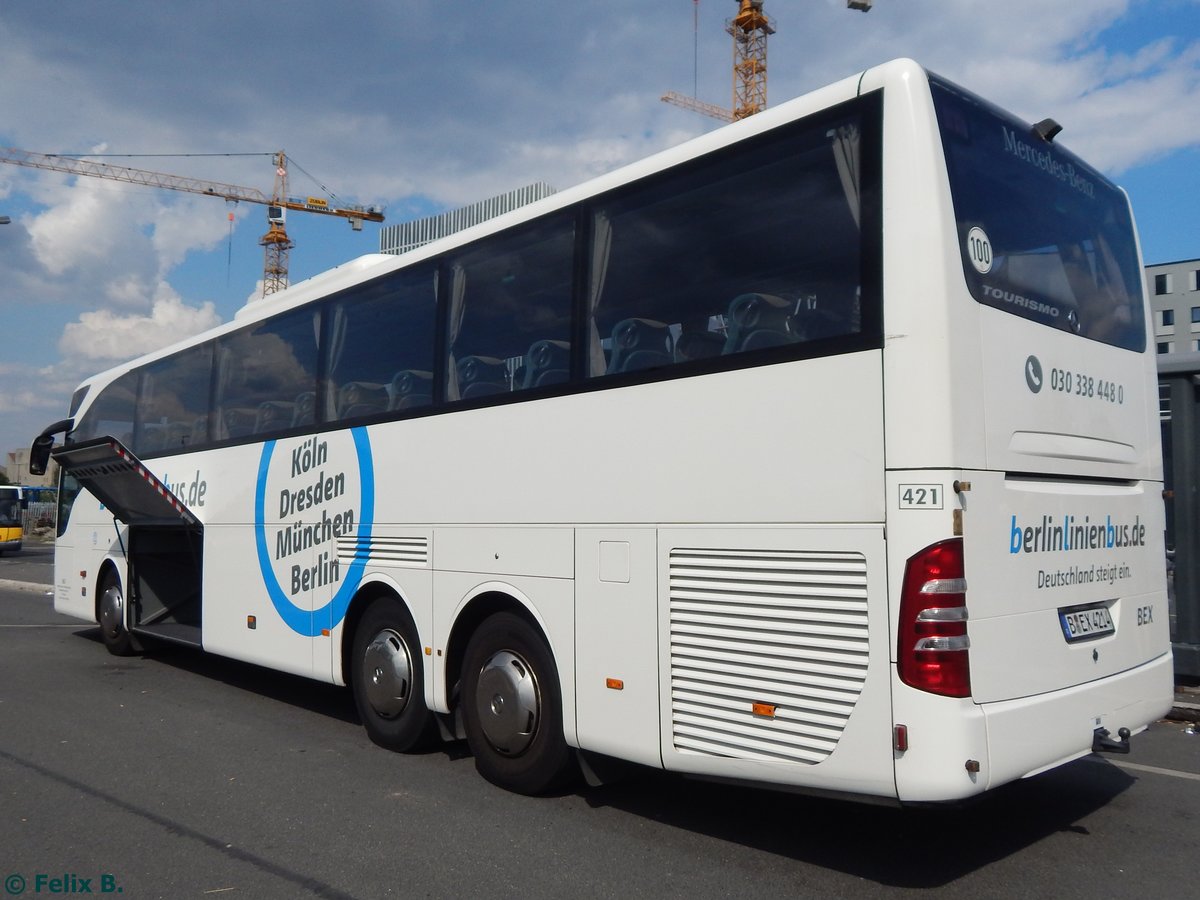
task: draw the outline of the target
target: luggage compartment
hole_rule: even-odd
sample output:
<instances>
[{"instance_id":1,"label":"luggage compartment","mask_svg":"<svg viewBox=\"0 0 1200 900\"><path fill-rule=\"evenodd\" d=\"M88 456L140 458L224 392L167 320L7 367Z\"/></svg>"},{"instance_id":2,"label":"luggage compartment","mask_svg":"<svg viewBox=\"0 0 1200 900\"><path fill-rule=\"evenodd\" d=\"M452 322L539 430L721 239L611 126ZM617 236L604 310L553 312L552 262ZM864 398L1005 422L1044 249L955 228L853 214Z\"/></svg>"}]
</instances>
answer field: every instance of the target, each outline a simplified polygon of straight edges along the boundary
<instances>
[{"instance_id":1,"label":"luggage compartment","mask_svg":"<svg viewBox=\"0 0 1200 900\"><path fill-rule=\"evenodd\" d=\"M186 526L131 526L129 533L129 593L131 604L130 630L138 633L201 646L202 580L202 531Z\"/></svg>"}]
</instances>

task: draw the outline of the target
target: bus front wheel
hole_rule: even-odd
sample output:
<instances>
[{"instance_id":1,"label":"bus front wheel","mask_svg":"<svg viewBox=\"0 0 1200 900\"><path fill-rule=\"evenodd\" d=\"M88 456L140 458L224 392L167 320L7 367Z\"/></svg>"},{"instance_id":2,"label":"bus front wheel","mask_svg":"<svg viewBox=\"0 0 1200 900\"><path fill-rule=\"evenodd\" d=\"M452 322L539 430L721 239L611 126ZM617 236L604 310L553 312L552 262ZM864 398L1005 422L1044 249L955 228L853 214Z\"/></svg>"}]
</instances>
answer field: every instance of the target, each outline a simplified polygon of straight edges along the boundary
<instances>
[{"instance_id":1,"label":"bus front wheel","mask_svg":"<svg viewBox=\"0 0 1200 900\"><path fill-rule=\"evenodd\" d=\"M415 628L407 612L398 601L391 598L378 598L366 611L359 623L354 636L351 679L357 711L371 740L380 746L400 752L416 750L428 745L435 733L435 723L424 701L423 665Z\"/></svg>"},{"instance_id":2,"label":"bus front wheel","mask_svg":"<svg viewBox=\"0 0 1200 900\"><path fill-rule=\"evenodd\" d=\"M542 794L562 785L569 779L573 759L564 737L560 686L551 652L541 635L519 616L507 612L495 614L484 621L469 642L464 655L462 713L468 744L475 758L477 770L491 783L522 794Z\"/></svg>"},{"instance_id":3,"label":"bus front wheel","mask_svg":"<svg viewBox=\"0 0 1200 900\"><path fill-rule=\"evenodd\" d=\"M126 626L125 615L125 603L119 579L115 572L108 571L103 579L100 590L98 619L104 643L109 652L117 656L129 656L136 652L134 641Z\"/></svg>"}]
</instances>

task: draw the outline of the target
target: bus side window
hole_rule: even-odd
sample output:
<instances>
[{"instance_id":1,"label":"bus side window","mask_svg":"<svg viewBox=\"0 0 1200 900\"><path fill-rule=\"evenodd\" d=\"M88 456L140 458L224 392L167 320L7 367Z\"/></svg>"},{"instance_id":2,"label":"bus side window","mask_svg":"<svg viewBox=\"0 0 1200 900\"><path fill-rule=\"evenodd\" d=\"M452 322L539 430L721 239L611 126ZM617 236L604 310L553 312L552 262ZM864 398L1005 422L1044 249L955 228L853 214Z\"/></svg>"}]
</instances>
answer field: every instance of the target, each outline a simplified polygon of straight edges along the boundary
<instances>
[{"instance_id":1,"label":"bus side window","mask_svg":"<svg viewBox=\"0 0 1200 900\"><path fill-rule=\"evenodd\" d=\"M472 399L560 383L569 377L571 296L574 246L574 219L569 216L558 216L482 241L479 246L450 260L450 272L447 383L447 400Z\"/></svg>"},{"instance_id":2,"label":"bus side window","mask_svg":"<svg viewBox=\"0 0 1200 900\"><path fill-rule=\"evenodd\" d=\"M669 326L663 322L642 318L630 318L620 322L613 328L611 342L612 353L608 366L608 372L628 372L670 364L673 360L674 343Z\"/></svg>"},{"instance_id":3,"label":"bus side window","mask_svg":"<svg viewBox=\"0 0 1200 900\"><path fill-rule=\"evenodd\" d=\"M432 404L432 379L436 301L436 271L433 265L424 265L390 274L340 297L331 305L327 330L329 368L328 381L334 400L336 418L342 421L413 409Z\"/></svg>"},{"instance_id":4,"label":"bus side window","mask_svg":"<svg viewBox=\"0 0 1200 900\"><path fill-rule=\"evenodd\" d=\"M218 390L214 405L223 433L220 437L234 440L252 435L283 430L292 425L296 397L306 393L315 393L317 365L317 334L314 311L302 309L251 326L218 339L217 354L219 367Z\"/></svg>"},{"instance_id":5,"label":"bus side window","mask_svg":"<svg viewBox=\"0 0 1200 900\"><path fill-rule=\"evenodd\" d=\"M395 374L390 385L390 410L401 411L427 406L432 403L432 371L406 370Z\"/></svg>"},{"instance_id":6,"label":"bus side window","mask_svg":"<svg viewBox=\"0 0 1200 900\"><path fill-rule=\"evenodd\" d=\"M524 362L524 378L522 387L531 388L566 382L570 374L570 345L567 341L539 340L532 345L526 355Z\"/></svg>"},{"instance_id":7,"label":"bus side window","mask_svg":"<svg viewBox=\"0 0 1200 900\"><path fill-rule=\"evenodd\" d=\"M729 326L723 353L735 353L772 346L778 346L793 342L796 338L791 322L794 305L778 296L755 293L741 294L731 302L728 315Z\"/></svg>"},{"instance_id":8,"label":"bus side window","mask_svg":"<svg viewBox=\"0 0 1200 900\"><path fill-rule=\"evenodd\" d=\"M858 114L814 124L800 123L762 141L641 182L593 210L588 293L588 373L592 377L652 369L722 358L860 332L859 302L862 246L858 173L852 161L857 156Z\"/></svg>"},{"instance_id":9,"label":"bus side window","mask_svg":"<svg viewBox=\"0 0 1200 900\"><path fill-rule=\"evenodd\" d=\"M389 404L389 389L383 384L368 382L352 381L342 385L338 392L338 407L337 418L342 419L350 419L386 411Z\"/></svg>"},{"instance_id":10,"label":"bus side window","mask_svg":"<svg viewBox=\"0 0 1200 900\"><path fill-rule=\"evenodd\" d=\"M137 454L144 455L159 452L173 452L191 445L207 443L207 416L213 359L213 344L209 342L145 365L138 404L138 430L135 440Z\"/></svg>"}]
</instances>

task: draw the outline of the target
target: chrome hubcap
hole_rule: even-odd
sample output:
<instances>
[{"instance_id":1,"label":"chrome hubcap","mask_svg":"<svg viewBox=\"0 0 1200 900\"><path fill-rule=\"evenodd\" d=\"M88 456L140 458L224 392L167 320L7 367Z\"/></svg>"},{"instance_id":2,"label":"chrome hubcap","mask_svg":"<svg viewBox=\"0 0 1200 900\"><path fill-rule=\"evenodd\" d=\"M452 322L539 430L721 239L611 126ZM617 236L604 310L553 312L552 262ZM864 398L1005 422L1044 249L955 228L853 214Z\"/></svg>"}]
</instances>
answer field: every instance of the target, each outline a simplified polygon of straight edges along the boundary
<instances>
[{"instance_id":1,"label":"chrome hubcap","mask_svg":"<svg viewBox=\"0 0 1200 900\"><path fill-rule=\"evenodd\" d=\"M123 617L123 600L120 588L114 585L107 588L101 597L100 608L100 624L105 637L110 640L114 640L120 637L124 630Z\"/></svg>"},{"instance_id":2,"label":"chrome hubcap","mask_svg":"<svg viewBox=\"0 0 1200 900\"><path fill-rule=\"evenodd\" d=\"M540 714L540 690L533 671L524 659L512 651L504 650L496 653L486 662L480 672L475 700L476 710L482 730L492 747L504 755L515 756L525 751L536 736Z\"/></svg>"},{"instance_id":3,"label":"chrome hubcap","mask_svg":"<svg viewBox=\"0 0 1200 900\"><path fill-rule=\"evenodd\" d=\"M412 663L406 643L396 631L386 628L378 634L366 649L363 660L367 699L374 712L385 718L394 718L400 715L408 704L412 686Z\"/></svg>"}]
</instances>

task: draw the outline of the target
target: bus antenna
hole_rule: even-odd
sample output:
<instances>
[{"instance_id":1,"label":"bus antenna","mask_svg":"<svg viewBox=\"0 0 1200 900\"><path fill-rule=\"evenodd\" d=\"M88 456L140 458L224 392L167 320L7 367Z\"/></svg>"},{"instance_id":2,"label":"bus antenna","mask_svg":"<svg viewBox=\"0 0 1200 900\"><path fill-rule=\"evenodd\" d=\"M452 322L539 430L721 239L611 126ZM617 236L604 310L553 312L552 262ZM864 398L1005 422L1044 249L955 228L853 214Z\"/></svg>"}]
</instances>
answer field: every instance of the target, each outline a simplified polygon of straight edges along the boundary
<instances>
[{"instance_id":1,"label":"bus antenna","mask_svg":"<svg viewBox=\"0 0 1200 900\"><path fill-rule=\"evenodd\" d=\"M1045 142L1050 143L1064 128L1052 118L1047 118L1042 120L1033 126L1034 133Z\"/></svg>"}]
</instances>

